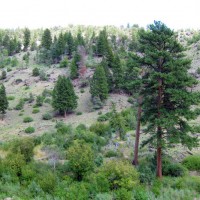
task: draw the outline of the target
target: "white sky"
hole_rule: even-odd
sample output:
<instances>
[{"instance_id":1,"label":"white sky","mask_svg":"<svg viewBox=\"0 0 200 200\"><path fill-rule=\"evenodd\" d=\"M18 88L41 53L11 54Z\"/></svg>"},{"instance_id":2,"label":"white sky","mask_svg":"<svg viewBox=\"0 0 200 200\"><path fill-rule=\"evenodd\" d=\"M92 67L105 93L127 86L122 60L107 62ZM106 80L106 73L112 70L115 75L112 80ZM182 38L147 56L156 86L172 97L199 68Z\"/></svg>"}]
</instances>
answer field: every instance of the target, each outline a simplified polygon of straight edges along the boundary
<instances>
[{"instance_id":1,"label":"white sky","mask_svg":"<svg viewBox=\"0 0 200 200\"><path fill-rule=\"evenodd\" d=\"M99 25L115 25L117 26L131 24L138 24L145 27L148 24L153 23L154 20L158 20L163 22L172 29L187 28L200 28L200 0L126 0L0 0L0 28L11 28L24 27L35 28L40 27L65 26L69 24Z\"/></svg>"}]
</instances>

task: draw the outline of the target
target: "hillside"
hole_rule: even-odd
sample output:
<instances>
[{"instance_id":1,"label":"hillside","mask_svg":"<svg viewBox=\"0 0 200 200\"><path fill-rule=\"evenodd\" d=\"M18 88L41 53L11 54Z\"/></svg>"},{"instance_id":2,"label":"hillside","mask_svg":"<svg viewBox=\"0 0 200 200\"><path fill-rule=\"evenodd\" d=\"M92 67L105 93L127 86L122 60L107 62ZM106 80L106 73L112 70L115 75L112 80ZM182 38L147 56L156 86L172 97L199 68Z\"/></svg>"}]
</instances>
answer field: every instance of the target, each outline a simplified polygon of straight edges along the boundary
<instances>
[{"instance_id":1,"label":"hillside","mask_svg":"<svg viewBox=\"0 0 200 200\"><path fill-rule=\"evenodd\" d=\"M137 26L122 28L117 28L113 26L102 27L82 26L55 27L50 29L44 29L31 30L27 29L7 30L0 30L0 56L1 82L5 87L8 103L5 115L2 111L0 123L0 199L39 199L104 200L126 199L146 200L155 199L160 200L181 199L190 200L199 199L200 187L200 156L199 152L200 126L200 107L199 94L195 93L197 98L191 99L183 95L182 108L179 102L174 106L181 93L173 97L167 106L168 110L164 112L167 117L163 120L162 157L162 168L160 178L157 173L158 165L158 132L160 125L151 130L155 123L159 123L159 112L153 115L154 119L148 117L159 107L149 104L150 100L156 104L158 100L155 80L156 80L157 70L152 78L153 70L147 70L152 63L147 59L142 60L145 55L156 55L148 49L144 50L148 45L155 49L162 42L159 38L156 44L150 42L143 47L143 43L148 35L153 32L157 37L165 35L178 44L177 52L170 52L171 44L166 49L158 51L159 59L164 55L167 59L171 59L167 66L172 70L169 74L175 74L177 69L171 63L175 63L180 67L184 67L185 58L191 59L191 68L185 72L183 68L183 78L177 74L177 84L172 87L170 81L175 82L174 78L165 79L170 82L165 85L164 89L180 87L180 91L189 92L200 92L200 37L198 31L190 30L181 30L168 36L170 31L162 24L164 28L156 27L162 34L158 34L154 29L147 31ZM64 84L56 91L56 85L61 77L72 84L77 100L77 107L73 109L63 108L64 104L62 98L56 103L61 107L57 108L53 103L61 91L62 97L70 99L73 92L65 91ZM132 164L137 135L138 104L139 95L143 97L139 150L139 164L133 167ZM173 120L166 115L175 107L180 108L179 112L173 112ZM179 46L179 41L184 47L184 53L187 57L181 57L182 50ZM100 78L97 73L98 70L103 73ZM165 136L169 125L170 134ZM181 64L174 62L182 58ZM191 82L184 86L190 78ZM169 51L173 56L168 56ZM196 86L194 80L198 81ZM147 113L146 117L143 113Z\"/></svg>"}]
</instances>

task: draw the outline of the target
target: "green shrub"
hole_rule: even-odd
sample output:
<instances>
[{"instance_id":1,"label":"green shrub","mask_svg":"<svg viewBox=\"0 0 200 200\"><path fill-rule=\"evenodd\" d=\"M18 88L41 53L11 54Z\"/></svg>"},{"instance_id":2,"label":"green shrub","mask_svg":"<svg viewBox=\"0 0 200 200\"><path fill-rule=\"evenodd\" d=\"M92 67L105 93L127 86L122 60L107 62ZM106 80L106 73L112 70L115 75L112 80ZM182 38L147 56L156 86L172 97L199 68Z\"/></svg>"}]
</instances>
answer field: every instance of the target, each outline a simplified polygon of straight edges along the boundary
<instances>
[{"instance_id":1,"label":"green shrub","mask_svg":"<svg viewBox=\"0 0 200 200\"><path fill-rule=\"evenodd\" d=\"M13 70L11 68L7 68L7 72L9 72Z\"/></svg>"},{"instance_id":2,"label":"green shrub","mask_svg":"<svg viewBox=\"0 0 200 200\"><path fill-rule=\"evenodd\" d=\"M112 150L108 150L105 154L105 157L109 157L107 158L113 157L117 157L118 155L117 151Z\"/></svg>"},{"instance_id":3,"label":"green shrub","mask_svg":"<svg viewBox=\"0 0 200 200\"><path fill-rule=\"evenodd\" d=\"M16 57L14 57L11 61L11 67L16 67L18 64L19 63Z\"/></svg>"},{"instance_id":4,"label":"green shrub","mask_svg":"<svg viewBox=\"0 0 200 200\"><path fill-rule=\"evenodd\" d=\"M39 69L38 68L34 68L32 71L32 75L35 76L35 77L40 75Z\"/></svg>"},{"instance_id":5,"label":"green shrub","mask_svg":"<svg viewBox=\"0 0 200 200\"><path fill-rule=\"evenodd\" d=\"M133 192L134 200L148 200L149 199L148 196L147 191L142 187L137 187Z\"/></svg>"},{"instance_id":6,"label":"green shrub","mask_svg":"<svg viewBox=\"0 0 200 200\"><path fill-rule=\"evenodd\" d=\"M187 157L182 161L182 163L187 169L191 170L195 170L200 171L200 155L191 155Z\"/></svg>"},{"instance_id":7,"label":"green shrub","mask_svg":"<svg viewBox=\"0 0 200 200\"><path fill-rule=\"evenodd\" d=\"M25 102L24 103L24 99L20 99L18 104L16 105L15 109L18 110L22 110L24 106Z\"/></svg>"},{"instance_id":8,"label":"green shrub","mask_svg":"<svg viewBox=\"0 0 200 200\"><path fill-rule=\"evenodd\" d=\"M18 153L11 153L6 156L6 157L3 161L4 170L7 171L12 174L13 173L19 177L22 175L22 169L25 165L26 163L23 155Z\"/></svg>"},{"instance_id":9,"label":"green shrub","mask_svg":"<svg viewBox=\"0 0 200 200\"><path fill-rule=\"evenodd\" d=\"M52 115L49 113L45 113L47 114L43 114L42 119L44 120L48 120L52 119Z\"/></svg>"},{"instance_id":10,"label":"green shrub","mask_svg":"<svg viewBox=\"0 0 200 200\"><path fill-rule=\"evenodd\" d=\"M79 124L76 128L76 130L81 131L86 131L87 129L86 125L84 124Z\"/></svg>"},{"instance_id":11,"label":"green shrub","mask_svg":"<svg viewBox=\"0 0 200 200\"><path fill-rule=\"evenodd\" d=\"M46 171L48 172L44 172L44 173L39 175L39 179L38 182L43 191L48 193L53 194L54 191L57 183L57 180L56 173L52 173L51 171Z\"/></svg>"},{"instance_id":12,"label":"green shrub","mask_svg":"<svg viewBox=\"0 0 200 200\"><path fill-rule=\"evenodd\" d=\"M128 102L131 104L134 104L134 100L133 97L129 97L127 101Z\"/></svg>"},{"instance_id":13,"label":"green shrub","mask_svg":"<svg viewBox=\"0 0 200 200\"><path fill-rule=\"evenodd\" d=\"M200 67L198 67L196 71L197 74L200 74Z\"/></svg>"},{"instance_id":14,"label":"green shrub","mask_svg":"<svg viewBox=\"0 0 200 200\"><path fill-rule=\"evenodd\" d=\"M39 113L41 111L37 108L34 108L32 112L34 114Z\"/></svg>"},{"instance_id":15,"label":"green shrub","mask_svg":"<svg viewBox=\"0 0 200 200\"><path fill-rule=\"evenodd\" d=\"M46 73L42 70L41 70L39 75L40 79L40 80L45 81L49 80L48 79L48 77Z\"/></svg>"},{"instance_id":16,"label":"green shrub","mask_svg":"<svg viewBox=\"0 0 200 200\"><path fill-rule=\"evenodd\" d=\"M80 91L82 93L84 93L85 91L82 87Z\"/></svg>"},{"instance_id":17,"label":"green shrub","mask_svg":"<svg viewBox=\"0 0 200 200\"><path fill-rule=\"evenodd\" d=\"M46 98L44 101L44 103L52 104L51 103L51 98Z\"/></svg>"},{"instance_id":18,"label":"green shrub","mask_svg":"<svg viewBox=\"0 0 200 200\"><path fill-rule=\"evenodd\" d=\"M132 192L127 190L128 189L122 188L121 188L115 191L115 199L118 200L132 200Z\"/></svg>"},{"instance_id":19,"label":"green shrub","mask_svg":"<svg viewBox=\"0 0 200 200\"><path fill-rule=\"evenodd\" d=\"M42 93L42 96L45 97L51 97L52 95L52 90L49 90L45 88Z\"/></svg>"},{"instance_id":20,"label":"green shrub","mask_svg":"<svg viewBox=\"0 0 200 200\"><path fill-rule=\"evenodd\" d=\"M198 177L192 176L188 176L190 177L186 177L180 178L175 181L174 182L173 188L180 189L187 189L194 190L199 193L200 193L200 177L196 176Z\"/></svg>"},{"instance_id":21,"label":"green shrub","mask_svg":"<svg viewBox=\"0 0 200 200\"><path fill-rule=\"evenodd\" d=\"M86 173L90 171L94 168L94 155L93 151L89 145L84 143L81 141L74 141L74 145L70 146L67 152L67 158L69 161L69 166L74 175L77 180L81 180Z\"/></svg>"},{"instance_id":22,"label":"green shrub","mask_svg":"<svg viewBox=\"0 0 200 200\"><path fill-rule=\"evenodd\" d=\"M17 140L12 141L11 151L14 153L19 153L23 155L24 157L26 162L32 161L30 160L34 157L33 156L34 143L32 138L25 137Z\"/></svg>"},{"instance_id":23,"label":"green shrub","mask_svg":"<svg viewBox=\"0 0 200 200\"><path fill-rule=\"evenodd\" d=\"M111 134L111 128L109 124L106 124L98 122L96 123L91 125L90 127L90 131L94 132L95 133L100 136L107 136L105 135L110 136Z\"/></svg>"},{"instance_id":24,"label":"green shrub","mask_svg":"<svg viewBox=\"0 0 200 200\"><path fill-rule=\"evenodd\" d=\"M33 121L33 118L31 117L25 117L23 120L24 123L28 123Z\"/></svg>"},{"instance_id":25,"label":"green shrub","mask_svg":"<svg viewBox=\"0 0 200 200\"><path fill-rule=\"evenodd\" d=\"M4 69L1 74L1 78L0 79L2 80L6 79L7 75L6 71Z\"/></svg>"},{"instance_id":26,"label":"green shrub","mask_svg":"<svg viewBox=\"0 0 200 200\"><path fill-rule=\"evenodd\" d=\"M78 111L77 113L76 111L76 115L82 115L82 112Z\"/></svg>"},{"instance_id":27,"label":"green shrub","mask_svg":"<svg viewBox=\"0 0 200 200\"><path fill-rule=\"evenodd\" d=\"M15 96L7 96L7 100L9 100L10 101L15 99Z\"/></svg>"},{"instance_id":28,"label":"green shrub","mask_svg":"<svg viewBox=\"0 0 200 200\"><path fill-rule=\"evenodd\" d=\"M89 193L87 184L86 184L83 182L75 182L71 184L70 185L67 190L67 192L65 198L65 199L74 200L86 200L90 199L90 193Z\"/></svg>"},{"instance_id":29,"label":"green shrub","mask_svg":"<svg viewBox=\"0 0 200 200\"><path fill-rule=\"evenodd\" d=\"M170 164L165 164L163 167L163 175L168 176L170 176L177 177L186 175L187 171L187 169L185 167L178 163L168 163Z\"/></svg>"},{"instance_id":30,"label":"green shrub","mask_svg":"<svg viewBox=\"0 0 200 200\"><path fill-rule=\"evenodd\" d=\"M64 68L68 66L68 60L66 56L62 61L61 61L59 66L61 67L59 68Z\"/></svg>"},{"instance_id":31,"label":"green shrub","mask_svg":"<svg viewBox=\"0 0 200 200\"><path fill-rule=\"evenodd\" d=\"M153 171L152 170L148 164L147 163L143 163L141 161L138 168L139 174L139 178L141 183L145 183L146 184L151 185L155 178L155 172Z\"/></svg>"},{"instance_id":32,"label":"green shrub","mask_svg":"<svg viewBox=\"0 0 200 200\"><path fill-rule=\"evenodd\" d=\"M37 95L36 102L36 106L40 106L39 107L43 105L44 99L44 97L40 95L38 97Z\"/></svg>"},{"instance_id":33,"label":"green shrub","mask_svg":"<svg viewBox=\"0 0 200 200\"><path fill-rule=\"evenodd\" d=\"M98 173L105 175L106 179L110 180L109 181L109 185L111 190L122 188L129 190L131 190L135 188L139 183L139 175L135 168L127 161L117 160L111 160L109 161L99 168L99 172Z\"/></svg>"},{"instance_id":34,"label":"green shrub","mask_svg":"<svg viewBox=\"0 0 200 200\"><path fill-rule=\"evenodd\" d=\"M108 115L100 115L97 119L97 121L102 122L106 121L110 118L109 117Z\"/></svg>"},{"instance_id":35,"label":"green shrub","mask_svg":"<svg viewBox=\"0 0 200 200\"><path fill-rule=\"evenodd\" d=\"M25 129L25 133L34 133L35 132L35 128L33 127L29 127Z\"/></svg>"}]
</instances>

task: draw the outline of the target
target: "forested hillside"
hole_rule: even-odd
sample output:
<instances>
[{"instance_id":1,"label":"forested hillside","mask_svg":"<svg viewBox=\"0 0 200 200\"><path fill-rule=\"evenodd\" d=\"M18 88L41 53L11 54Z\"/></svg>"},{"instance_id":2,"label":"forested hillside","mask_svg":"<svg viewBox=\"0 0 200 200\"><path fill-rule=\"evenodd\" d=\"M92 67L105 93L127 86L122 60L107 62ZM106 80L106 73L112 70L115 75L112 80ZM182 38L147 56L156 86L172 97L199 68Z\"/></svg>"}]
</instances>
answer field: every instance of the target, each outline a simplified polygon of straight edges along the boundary
<instances>
[{"instance_id":1,"label":"forested hillside","mask_svg":"<svg viewBox=\"0 0 200 200\"><path fill-rule=\"evenodd\" d=\"M118 28L114 26L73 26L31 30L27 28L21 29L0 29L0 199L28 199L115 200L189 200L200 199L200 155L199 151L200 125L200 94L199 90L200 70L200 32L193 30L180 30L175 32L160 21L156 21L145 29L136 25Z\"/></svg>"}]
</instances>

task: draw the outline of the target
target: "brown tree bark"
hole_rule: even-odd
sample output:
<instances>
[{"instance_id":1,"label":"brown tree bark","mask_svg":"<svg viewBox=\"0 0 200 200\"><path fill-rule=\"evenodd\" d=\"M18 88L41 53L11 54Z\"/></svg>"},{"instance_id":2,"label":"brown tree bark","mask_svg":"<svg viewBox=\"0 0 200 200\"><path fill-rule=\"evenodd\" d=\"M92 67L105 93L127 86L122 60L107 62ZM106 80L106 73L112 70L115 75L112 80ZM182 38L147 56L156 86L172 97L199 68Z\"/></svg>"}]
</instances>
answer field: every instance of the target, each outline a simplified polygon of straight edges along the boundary
<instances>
[{"instance_id":1,"label":"brown tree bark","mask_svg":"<svg viewBox=\"0 0 200 200\"><path fill-rule=\"evenodd\" d=\"M64 116L66 119L67 116L66 109L64 112Z\"/></svg>"},{"instance_id":2,"label":"brown tree bark","mask_svg":"<svg viewBox=\"0 0 200 200\"><path fill-rule=\"evenodd\" d=\"M139 164L138 159L138 151L139 147L140 131L140 123L141 119L142 107L141 105L143 97L141 96L139 96L138 101L139 106L138 104L137 120L136 133L135 145L134 150L134 158L132 162L133 165L137 166Z\"/></svg>"}]
</instances>

